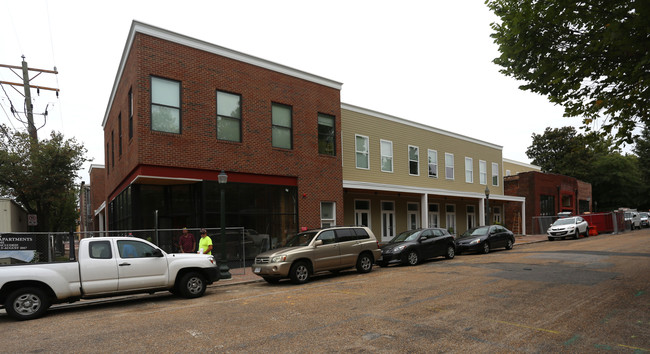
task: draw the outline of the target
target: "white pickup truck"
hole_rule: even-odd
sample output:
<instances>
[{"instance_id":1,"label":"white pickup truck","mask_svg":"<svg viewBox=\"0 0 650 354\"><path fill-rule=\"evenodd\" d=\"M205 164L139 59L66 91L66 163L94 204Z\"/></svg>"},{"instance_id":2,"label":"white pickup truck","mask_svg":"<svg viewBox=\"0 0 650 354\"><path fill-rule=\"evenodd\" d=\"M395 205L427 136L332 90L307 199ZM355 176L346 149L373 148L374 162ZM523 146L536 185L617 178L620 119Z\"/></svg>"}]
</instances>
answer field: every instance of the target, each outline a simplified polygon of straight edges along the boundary
<instances>
[{"instance_id":1,"label":"white pickup truck","mask_svg":"<svg viewBox=\"0 0 650 354\"><path fill-rule=\"evenodd\" d=\"M166 290L187 298L202 297L208 285L219 279L219 269L213 256L197 254L167 254L153 244L141 239L130 237L101 237L82 239L79 244L78 261L52 263L0 266L0 308L4 307L8 315L18 320L27 320L41 317L52 303L72 302L82 299L113 296L135 293L150 293Z\"/></svg>"}]
</instances>

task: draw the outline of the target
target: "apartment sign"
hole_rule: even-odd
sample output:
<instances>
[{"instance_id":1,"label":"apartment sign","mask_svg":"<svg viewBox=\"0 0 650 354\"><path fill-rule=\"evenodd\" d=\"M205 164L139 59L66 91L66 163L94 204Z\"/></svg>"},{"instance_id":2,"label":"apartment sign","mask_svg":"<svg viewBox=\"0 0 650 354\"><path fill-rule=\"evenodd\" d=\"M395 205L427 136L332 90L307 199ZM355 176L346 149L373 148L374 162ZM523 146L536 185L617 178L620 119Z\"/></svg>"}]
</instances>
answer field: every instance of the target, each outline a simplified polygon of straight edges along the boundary
<instances>
[{"instance_id":1,"label":"apartment sign","mask_svg":"<svg viewBox=\"0 0 650 354\"><path fill-rule=\"evenodd\" d=\"M36 250L36 244L34 236L24 235L4 234L0 236L0 251L13 251Z\"/></svg>"}]
</instances>

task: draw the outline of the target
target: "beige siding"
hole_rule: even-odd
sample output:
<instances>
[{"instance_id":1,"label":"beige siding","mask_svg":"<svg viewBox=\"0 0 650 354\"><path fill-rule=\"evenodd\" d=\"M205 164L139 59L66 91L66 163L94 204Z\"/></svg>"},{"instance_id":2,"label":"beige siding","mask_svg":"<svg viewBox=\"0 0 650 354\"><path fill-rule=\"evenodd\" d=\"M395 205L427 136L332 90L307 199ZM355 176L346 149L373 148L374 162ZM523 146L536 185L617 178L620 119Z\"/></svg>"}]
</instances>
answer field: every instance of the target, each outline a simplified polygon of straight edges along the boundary
<instances>
[{"instance_id":1,"label":"beige siding","mask_svg":"<svg viewBox=\"0 0 650 354\"><path fill-rule=\"evenodd\" d=\"M342 117L342 140L343 180L356 181L466 192L484 193L486 185L479 184L479 160L487 161L487 184L492 195L503 195L502 149L500 146L440 130L404 120L356 108L348 109L344 107L341 111ZM360 169L356 167L355 138L357 134L369 137L369 169ZM384 139L393 142L393 172L381 172L380 140ZM419 176L409 175L409 145L419 147ZM428 177L428 149L437 151L438 178ZM445 153L452 153L454 157L454 180L447 179L445 175ZM473 158L473 183L467 183L465 177L465 157ZM498 163L498 186L492 185L492 163Z\"/></svg>"},{"instance_id":2,"label":"beige siding","mask_svg":"<svg viewBox=\"0 0 650 354\"><path fill-rule=\"evenodd\" d=\"M503 175L506 176L507 171L510 171L510 175L514 176L520 173L534 171L541 171L541 167L516 161L507 159L503 159Z\"/></svg>"}]
</instances>

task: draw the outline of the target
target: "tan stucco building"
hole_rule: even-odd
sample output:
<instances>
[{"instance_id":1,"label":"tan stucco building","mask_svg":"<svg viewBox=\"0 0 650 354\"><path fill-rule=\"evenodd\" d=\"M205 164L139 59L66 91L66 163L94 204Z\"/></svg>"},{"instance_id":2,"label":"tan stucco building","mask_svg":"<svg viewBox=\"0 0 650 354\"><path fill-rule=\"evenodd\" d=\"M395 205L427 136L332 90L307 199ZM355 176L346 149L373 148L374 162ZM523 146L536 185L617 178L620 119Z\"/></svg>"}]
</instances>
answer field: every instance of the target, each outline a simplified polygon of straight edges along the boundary
<instances>
[{"instance_id":1,"label":"tan stucco building","mask_svg":"<svg viewBox=\"0 0 650 354\"><path fill-rule=\"evenodd\" d=\"M515 204L524 214L525 210L525 198L505 195L503 187L503 166L502 147L498 145L378 112L343 103L341 108L344 205L344 224L368 225L382 242L387 241L399 232L420 227L443 227L455 234L460 234L469 228L486 224L486 189L489 190L490 223L505 223L504 208L506 203ZM520 225L504 225L511 229L526 230Z\"/></svg>"}]
</instances>

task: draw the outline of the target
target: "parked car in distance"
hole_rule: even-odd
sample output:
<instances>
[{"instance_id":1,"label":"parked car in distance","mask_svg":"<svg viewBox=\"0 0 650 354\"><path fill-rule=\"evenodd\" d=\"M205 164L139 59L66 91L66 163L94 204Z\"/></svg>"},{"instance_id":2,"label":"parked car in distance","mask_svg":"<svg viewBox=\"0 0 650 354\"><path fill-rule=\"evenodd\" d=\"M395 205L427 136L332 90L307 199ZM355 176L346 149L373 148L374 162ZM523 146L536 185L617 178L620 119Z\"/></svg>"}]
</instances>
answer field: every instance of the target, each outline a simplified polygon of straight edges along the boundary
<instances>
[{"instance_id":1,"label":"parked car in distance","mask_svg":"<svg viewBox=\"0 0 650 354\"><path fill-rule=\"evenodd\" d=\"M641 228L641 219L640 214L636 211L627 211L624 213L624 217L626 224L629 222L632 230Z\"/></svg>"},{"instance_id":2,"label":"parked car in distance","mask_svg":"<svg viewBox=\"0 0 650 354\"><path fill-rule=\"evenodd\" d=\"M567 237L572 237L576 240L580 234L588 237L588 224L582 217L578 216L573 216L575 217L570 217L558 219L552 224L550 226L547 231L548 239L550 241Z\"/></svg>"},{"instance_id":3,"label":"parked car in distance","mask_svg":"<svg viewBox=\"0 0 650 354\"><path fill-rule=\"evenodd\" d=\"M421 261L427 259L440 256L444 256L448 259L453 259L455 256L455 245L454 238L447 230L439 228L428 228L405 231L399 234L386 244L381 247L382 253L381 257L376 263L384 268L391 263L400 263L410 265L416 265Z\"/></svg>"},{"instance_id":4,"label":"parked car in distance","mask_svg":"<svg viewBox=\"0 0 650 354\"><path fill-rule=\"evenodd\" d=\"M643 227L650 227L649 218L649 213L647 212L640 212L640 225Z\"/></svg>"},{"instance_id":5,"label":"parked car in distance","mask_svg":"<svg viewBox=\"0 0 650 354\"><path fill-rule=\"evenodd\" d=\"M371 272L373 264L381 255L377 240L371 230L366 227L330 227L322 229L312 230L299 233L289 238L281 248L264 252L256 256L251 270L269 283L277 283L283 278L290 278L294 284L301 284L307 282L313 274L324 271L336 272L343 269L356 267L359 273Z\"/></svg>"},{"instance_id":6,"label":"parked car in distance","mask_svg":"<svg viewBox=\"0 0 650 354\"><path fill-rule=\"evenodd\" d=\"M469 229L459 236L456 240L456 253L460 254L463 252L478 252L486 254L495 248L505 247L505 249L509 250L513 248L515 241L514 235L511 231L500 225L492 225L490 226L483 226Z\"/></svg>"}]
</instances>

